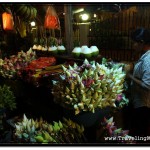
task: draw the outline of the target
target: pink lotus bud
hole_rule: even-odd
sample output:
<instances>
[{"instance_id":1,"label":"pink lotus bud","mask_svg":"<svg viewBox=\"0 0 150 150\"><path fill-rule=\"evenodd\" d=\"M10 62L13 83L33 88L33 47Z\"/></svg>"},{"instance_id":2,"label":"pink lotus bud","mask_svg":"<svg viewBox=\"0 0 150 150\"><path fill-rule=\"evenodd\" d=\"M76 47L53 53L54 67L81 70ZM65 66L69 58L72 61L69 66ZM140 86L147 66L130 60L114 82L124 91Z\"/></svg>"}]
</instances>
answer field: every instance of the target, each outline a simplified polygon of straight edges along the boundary
<instances>
[{"instance_id":1,"label":"pink lotus bud","mask_svg":"<svg viewBox=\"0 0 150 150\"><path fill-rule=\"evenodd\" d=\"M123 96L119 94L119 96L118 94L116 100L119 101L121 101L122 97Z\"/></svg>"}]
</instances>

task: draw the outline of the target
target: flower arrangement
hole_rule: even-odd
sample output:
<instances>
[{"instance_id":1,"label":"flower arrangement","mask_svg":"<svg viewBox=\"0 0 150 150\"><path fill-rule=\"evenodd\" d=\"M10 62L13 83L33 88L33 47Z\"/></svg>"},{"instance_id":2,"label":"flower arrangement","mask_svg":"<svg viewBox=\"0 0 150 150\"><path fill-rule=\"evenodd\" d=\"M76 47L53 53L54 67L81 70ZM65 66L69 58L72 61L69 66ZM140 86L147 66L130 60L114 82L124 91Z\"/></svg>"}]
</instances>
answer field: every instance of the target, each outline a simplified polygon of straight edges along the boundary
<instances>
[{"instance_id":1,"label":"flower arrangement","mask_svg":"<svg viewBox=\"0 0 150 150\"><path fill-rule=\"evenodd\" d=\"M16 123L15 125L15 129L14 136L16 140L16 141L24 143L47 143L79 143L86 142L86 139L84 135L84 127L79 125L71 120L70 119L68 120L65 118L63 118L63 120L58 122L54 121L52 122L54 123L49 123L43 120L42 118L34 120L35 119L28 119L24 113L23 120L21 121Z\"/></svg>"},{"instance_id":2,"label":"flower arrangement","mask_svg":"<svg viewBox=\"0 0 150 150\"><path fill-rule=\"evenodd\" d=\"M104 116L104 121L101 123L106 134L105 136L107 137L103 138L108 141L106 142L121 143L135 143L134 139L135 138L129 135L127 134L129 134L129 130L122 130L122 128L118 128L115 126L115 122L113 121L113 117L112 117L108 119L107 120Z\"/></svg>"},{"instance_id":3,"label":"flower arrangement","mask_svg":"<svg viewBox=\"0 0 150 150\"><path fill-rule=\"evenodd\" d=\"M63 70L63 74L60 75L59 80L53 82L52 94L53 94L55 98L55 102L56 102L64 106L69 108L73 108L75 110L75 114L78 114L83 111L90 111L94 113L96 108L104 108L108 106L113 107L123 107L123 105L128 103L128 99L125 96L123 92L124 91L124 87L125 73L122 66L118 64L114 64L110 67L106 66L107 63L98 64L100 63L94 61L90 62L86 59L85 60L81 66L78 66L75 62L74 65L67 68L63 66L62 65Z\"/></svg>"},{"instance_id":4,"label":"flower arrangement","mask_svg":"<svg viewBox=\"0 0 150 150\"><path fill-rule=\"evenodd\" d=\"M1 59L0 62L0 75L4 77L5 78L13 79L14 78L18 75L19 76L20 74L20 70L28 65L32 60L36 59L36 53L34 52L30 49L26 52L24 52L22 51L17 53L19 54L10 56L9 60L8 58L3 59L5 60Z\"/></svg>"}]
</instances>

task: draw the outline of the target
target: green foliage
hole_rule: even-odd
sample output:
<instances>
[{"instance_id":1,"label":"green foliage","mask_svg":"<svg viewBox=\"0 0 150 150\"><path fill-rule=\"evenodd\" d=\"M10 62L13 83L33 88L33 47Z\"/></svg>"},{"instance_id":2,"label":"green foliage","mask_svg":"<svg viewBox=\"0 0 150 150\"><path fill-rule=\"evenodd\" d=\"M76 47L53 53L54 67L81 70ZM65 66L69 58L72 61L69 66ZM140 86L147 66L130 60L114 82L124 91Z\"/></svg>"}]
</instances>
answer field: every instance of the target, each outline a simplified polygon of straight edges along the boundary
<instances>
[{"instance_id":1,"label":"green foliage","mask_svg":"<svg viewBox=\"0 0 150 150\"><path fill-rule=\"evenodd\" d=\"M33 42L33 44L38 44L38 38L35 38Z\"/></svg>"},{"instance_id":2,"label":"green foliage","mask_svg":"<svg viewBox=\"0 0 150 150\"><path fill-rule=\"evenodd\" d=\"M103 57L102 60L102 64L106 64L108 60L107 59Z\"/></svg>"},{"instance_id":3,"label":"green foliage","mask_svg":"<svg viewBox=\"0 0 150 150\"><path fill-rule=\"evenodd\" d=\"M53 37L49 37L51 38L48 38L48 46L57 46L57 39Z\"/></svg>"},{"instance_id":4,"label":"green foliage","mask_svg":"<svg viewBox=\"0 0 150 150\"><path fill-rule=\"evenodd\" d=\"M40 45L44 45L44 39L42 37L40 40Z\"/></svg>"},{"instance_id":5,"label":"green foliage","mask_svg":"<svg viewBox=\"0 0 150 150\"><path fill-rule=\"evenodd\" d=\"M123 94L122 95L122 99L119 104L119 108L122 108L129 103L129 99L124 97L126 96Z\"/></svg>"},{"instance_id":6,"label":"green foliage","mask_svg":"<svg viewBox=\"0 0 150 150\"><path fill-rule=\"evenodd\" d=\"M1 86L0 87L0 108L7 108L11 110L15 109L16 107L15 97L12 91L11 91L9 86L5 85Z\"/></svg>"},{"instance_id":7,"label":"green foliage","mask_svg":"<svg viewBox=\"0 0 150 150\"><path fill-rule=\"evenodd\" d=\"M73 42L74 46L75 47L79 47L80 46L80 42L78 40L74 40L74 44Z\"/></svg>"}]
</instances>

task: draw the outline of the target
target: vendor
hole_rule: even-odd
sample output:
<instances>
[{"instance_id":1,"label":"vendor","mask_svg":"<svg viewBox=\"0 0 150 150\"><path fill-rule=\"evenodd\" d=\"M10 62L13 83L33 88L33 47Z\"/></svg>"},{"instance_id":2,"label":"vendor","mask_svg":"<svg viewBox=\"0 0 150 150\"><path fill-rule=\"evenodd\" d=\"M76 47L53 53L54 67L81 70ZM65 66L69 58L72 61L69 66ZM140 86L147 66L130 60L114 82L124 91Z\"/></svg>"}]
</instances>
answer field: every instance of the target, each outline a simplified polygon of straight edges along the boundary
<instances>
[{"instance_id":1,"label":"vendor","mask_svg":"<svg viewBox=\"0 0 150 150\"><path fill-rule=\"evenodd\" d=\"M133 70L133 74L129 73L128 74L127 76L131 79L131 102L133 106L132 122L130 134L134 135L135 136L148 136L148 130L150 127L149 121L150 119L150 30L149 30L142 28L138 28L140 29L136 29L132 34L131 37L133 41L133 49L135 53L139 53L141 55L139 59L135 65Z\"/></svg>"}]
</instances>

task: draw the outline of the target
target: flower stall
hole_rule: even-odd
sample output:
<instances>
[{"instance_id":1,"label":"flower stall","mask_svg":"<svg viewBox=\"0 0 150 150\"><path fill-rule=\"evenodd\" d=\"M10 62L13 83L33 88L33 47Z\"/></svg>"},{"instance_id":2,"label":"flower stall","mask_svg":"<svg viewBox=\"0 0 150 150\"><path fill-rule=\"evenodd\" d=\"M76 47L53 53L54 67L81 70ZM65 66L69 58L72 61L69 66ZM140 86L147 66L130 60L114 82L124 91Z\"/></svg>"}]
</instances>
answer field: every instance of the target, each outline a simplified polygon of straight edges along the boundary
<instances>
[{"instance_id":1,"label":"flower stall","mask_svg":"<svg viewBox=\"0 0 150 150\"><path fill-rule=\"evenodd\" d=\"M38 5L39 4L2 4L0 7L0 13L2 17L0 24L0 32L2 36L0 38L0 144L25 145L75 145L80 144L85 145L90 143L98 145L116 144L120 145L127 144L137 144L130 132L130 115L133 111L130 111L130 84L128 83L127 74L131 68L128 62L114 59L120 52L111 57L118 49L113 49L113 43L107 45L108 39L105 39L105 34L109 33L109 28L99 30L98 27L96 31L102 31L99 33L94 33L93 29L97 27L98 15L94 14L95 17L89 16L89 20L82 20L82 15L78 15L79 12L76 10L76 6L69 4L70 5L61 4L60 6L47 4ZM111 33L127 36L127 33L118 31L115 27ZM96 42L92 42L95 38L89 36L102 34L97 38ZM105 21L104 28L107 21L107 17L110 18L110 14L101 21ZM110 50L105 50L106 46L110 46ZM86 8L90 7L87 5L82 5ZM107 54L111 51L111 55ZM121 51L125 54L127 52Z\"/></svg>"}]
</instances>

